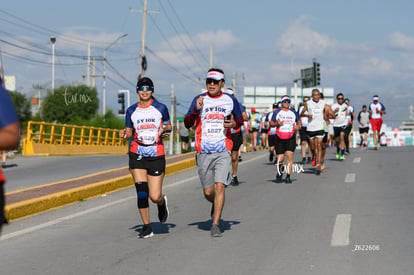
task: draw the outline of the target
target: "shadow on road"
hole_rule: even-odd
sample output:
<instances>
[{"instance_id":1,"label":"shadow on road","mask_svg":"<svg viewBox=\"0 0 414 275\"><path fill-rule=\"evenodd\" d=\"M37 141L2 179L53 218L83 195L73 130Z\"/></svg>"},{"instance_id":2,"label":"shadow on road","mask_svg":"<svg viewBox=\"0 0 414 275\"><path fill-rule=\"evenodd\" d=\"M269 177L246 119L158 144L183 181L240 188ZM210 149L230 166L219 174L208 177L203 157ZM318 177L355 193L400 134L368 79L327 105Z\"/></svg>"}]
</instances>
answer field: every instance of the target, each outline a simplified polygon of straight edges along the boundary
<instances>
[{"instance_id":1,"label":"shadow on road","mask_svg":"<svg viewBox=\"0 0 414 275\"><path fill-rule=\"evenodd\" d=\"M209 231L210 231L212 224L212 220L210 219L206 221L197 222L188 224L188 225L192 226L196 225L200 230ZM232 225L235 225L241 223L237 221L230 221L220 220L220 228L222 232L229 230L231 230Z\"/></svg>"},{"instance_id":2,"label":"shadow on road","mask_svg":"<svg viewBox=\"0 0 414 275\"><path fill-rule=\"evenodd\" d=\"M155 235L156 234L166 234L170 233L170 228L173 228L177 226L175 224L167 223L154 222L150 224ZM133 230L138 233L142 231L143 226L142 224L140 225L136 225L128 229Z\"/></svg>"}]
</instances>

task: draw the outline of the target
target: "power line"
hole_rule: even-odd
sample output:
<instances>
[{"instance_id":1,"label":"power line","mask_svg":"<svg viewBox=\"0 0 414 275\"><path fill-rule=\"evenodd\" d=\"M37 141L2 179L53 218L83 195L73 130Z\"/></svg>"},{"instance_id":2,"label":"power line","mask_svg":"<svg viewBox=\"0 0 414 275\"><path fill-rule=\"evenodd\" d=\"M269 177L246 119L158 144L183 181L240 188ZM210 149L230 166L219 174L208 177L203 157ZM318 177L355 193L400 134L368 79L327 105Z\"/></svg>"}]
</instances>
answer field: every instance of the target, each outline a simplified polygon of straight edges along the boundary
<instances>
[{"instance_id":1,"label":"power line","mask_svg":"<svg viewBox=\"0 0 414 275\"><path fill-rule=\"evenodd\" d=\"M183 45L187 50L190 54L194 60L198 65L202 70L204 68L198 61L193 53L190 49L185 41L179 33L177 29L173 23L171 19L168 15L168 14L165 9L163 5L162 6L162 1L159 0L159 2L161 6L161 8L165 11L165 15L167 19L177 35L177 36L180 40Z\"/></svg>"},{"instance_id":2,"label":"power line","mask_svg":"<svg viewBox=\"0 0 414 275\"><path fill-rule=\"evenodd\" d=\"M200 84L192 78L183 73L179 70L170 64L165 60L159 56L154 52L147 47L146 46L146 50L152 54L154 56L163 62L169 67L176 72L181 75L185 78L192 82L196 84Z\"/></svg>"},{"instance_id":3,"label":"power line","mask_svg":"<svg viewBox=\"0 0 414 275\"><path fill-rule=\"evenodd\" d=\"M206 63L209 64L209 61L203 53L198 47L196 43L195 44L191 36L180 19L178 15L173 6L169 0L167 0L167 1L169 5L176 17L179 23L189 38L190 39L197 50L202 58L203 58Z\"/></svg>"},{"instance_id":4,"label":"power line","mask_svg":"<svg viewBox=\"0 0 414 275\"><path fill-rule=\"evenodd\" d=\"M13 54L6 51L2 50L2 53L10 57L12 57L16 59L20 59L32 62L34 63L43 64L50 66L51 64L51 62L38 60L26 57L19 55ZM78 66L82 65L82 66L86 65L85 61L84 63L59 63L59 65L66 66Z\"/></svg>"},{"instance_id":5,"label":"power line","mask_svg":"<svg viewBox=\"0 0 414 275\"><path fill-rule=\"evenodd\" d=\"M160 34L169 46L172 51L178 56L179 56L176 50L175 49L168 40L164 34L161 29L152 17L151 15L150 17L152 21L152 22L159 32ZM189 66L180 58L180 60L187 69L190 73L191 72L196 79L198 78L197 74L195 74Z\"/></svg>"}]
</instances>

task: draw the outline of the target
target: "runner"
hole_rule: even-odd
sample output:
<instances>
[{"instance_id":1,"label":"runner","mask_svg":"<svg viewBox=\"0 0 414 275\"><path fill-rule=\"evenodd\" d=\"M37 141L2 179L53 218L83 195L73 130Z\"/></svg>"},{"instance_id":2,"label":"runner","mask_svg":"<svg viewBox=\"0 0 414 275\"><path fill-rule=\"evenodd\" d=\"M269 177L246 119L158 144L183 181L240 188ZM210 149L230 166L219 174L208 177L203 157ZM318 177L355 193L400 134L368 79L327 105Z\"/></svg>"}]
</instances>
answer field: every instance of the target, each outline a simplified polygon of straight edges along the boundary
<instances>
[{"instance_id":1,"label":"runner","mask_svg":"<svg viewBox=\"0 0 414 275\"><path fill-rule=\"evenodd\" d=\"M241 157L240 158L241 151L240 153L240 148L243 142L243 138L242 127L241 127L237 129L232 128L231 131L231 137L233 144L232 151L231 149L232 165L232 178L231 185L234 186L238 186L239 182L237 177L238 163ZM248 117L245 111L245 110L244 106L239 103L243 118L244 121L248 121ZM235 97L235 93L231 88L227 88L225 92L233 97Z\"/></svg>"},{"instance_id":2,"label":"runner","mask_svg":"<svg viewBox=\"0 0 414 275\"><path fill-rule=\"evenodd\" d=\"M371 120L370 120L372 131L373 131L374 141L375 150L378 150L380 137L379 135L381 130L383 120L382 119L383 114L386 114L386 110L384 105L380 102L379 103L379 99L378 95L374 95L373 100L373 104L372 102L369 106L369 111L371 115Z\"/></svg>"},{"instance_id":3,"label":"runner","mask_svg":"<svg viewBox=\"0 0 414 275\"><path fill-rule=\"evenodd\" d=\"M352 146L352 142L353 126L353 122L355 115L353 106L350 105L350 100L347 98L343 100L348 107L348 116L347 114L348 123L344 137L345 141L345 150L347 154L350 154L349 147Z\"/></svg>"},{"instance_id":4,"label":"runner","mask_svg":"<svg viewBox=\"0 0 414 275\"><path fill-rule=\"evenodd\" d=\"M260 128L260 124L261 118L259 113L257 112L256 111L255 107L252 107L251 109L251 113L249 119L249 129L251 144L251 151L256 151L257 149L257 138L258 132Z\"/></svg>"},{"instance_id":5,"label":"runner","mask_svg":"<svg viewBox=\"0 0 414 275\"><path fill-rule=\"evenodd\" d=\"M129 154L129 169L134 180L137 196L137 204L141 218L144 224L142 230L137 237L142 238L149 238L153 236L152 228L150 224L149 203L148 197L158 208L158 217L161 222L165 222L169 215L166 196L162 194L162 186L165 169L165 158L164 147L162 139L170 135L171 127L168 109L166 106L158 101L153 97L154 89L153 81L147 77L142 77L137 84L137 92L139 97L139 101L128 108L125 116L126 124L126 128L120 131L120 137L129 140L132 136L133 138Z\"/></svg>"},{"instance_id":6,"label":"runner","mask_svg":"<svg viewBox=\"0 0 414 275\"><path fill-rule=\"evenodd\" d=\"M325 101L320 99L320 91L317 89L312 89L312 99L305 103L304 102L304 107L301 112L301 116L308 117L308 122L307 131L311 149L312 155L312 166L316 166L316 174L319 175L322 170L322 165L324 164L322 161L322 142L325 135L325 131L326 125L324 117L325 107ZM307 112L307 114L304 113Z\"/></svg>"},{"instance_id":7,"label":"runner","mask_svg":"<svg viewBox=\"0 0 414 275\"><path fill-rule=\"evenodd\" d=\"M291 176L290 178L293 164L293 157L296 146L296 136L295 132L301 127L300 119L298 113L294 109L290 109L290 105L291 99L286 95L281 98L282 108L277 110L273 113L272 118L270 123L270 127L276 127L276 138L275 145L277 157L277 161L276 166L277 170L276 177L276 182L282 182L283 173L286 171L285 183L289 184L292 183ZM285 156L286 156L286 166L283 165Z\"/></svg>"},{"instance_id":8,"label":"runner","mask_svg":"<svg viewBox=\"0 0 414 275\"><path fill-rule=\"evenodd\" d=\"M276 136L275 138L276 132L276 127L270 127L270 122L272 118L273 114L279 107L278 108L278 103L274 103L272 106L272 112L269 112L266 117L266 120L269 125L268 135L269 155L269 162L273 162L274 161L275 151L275 144Z\"/></svg>"},{"instance_id":9,"label":"runner","mask_svg":"<svg viewBox=\"0 0 414 275\"><path fill-rule=\"evenodd\" d=\"M308 163L311 163L312 157L311 149L310 147L308 134L307 133L308 117L304 116L301 116L301 122L302 126L300 130L299 129L299 134L301 143L301 147L302 159L301 164L305 164L306 162L306 153L308 153ZM304 108L304 104L310 100L309 96L305 96L304 98L303 96L303 102L300 106L297 113L301 114L301 113ZM307 114L307 111L305 111L305 114Z\"/></svg>"},{"instance_id":10,"label":"runner","mask_svg":"<svg viewBox=\"0 0 414 275\"><path fill-rule=\"evenodd\" d=\"M368 145L368 136L370 119L370 115L368 111L367 110L367 106L365 105L363 105L361 110L358 115L359 129L360 139L360 147L367 147Z\"/></svg>"},{"instance_id":11,"label":"runner","mask_svg":"<svg viewBox=\"0 0 414 275\"><path fill-rule=\"evenodd\" d=\"M333 113L330 106L327 104L325 104L324 115L324 121L325 125L324 136L322 140L321 147L321 170L322 172L325 168L325 161L324 163L326 153L326 149L329 137L329 131L330 119L329 119L332 114L333 116ZM320 93L320 99L324 101L324 97L323 93Z\"/></svg>"},{"instance_id":12,"label":"runner","mask_svg":"<svg viewBox=\"0 0 414 275\"><path fill-rule=\"evenodd\" d=\"M242 125L243 121L242 113L238 101L233 97L221 91L224 85L224 73L221 69L211 68L207 74L206 81L207 93L197 95L193 100L184 120L186 128L192 127L195 123L196 129L196 157L197 169L202 186L204 195L207 200L212 203L211 214L213 220L210 234L213 237L221 237L222 235L219 224L225 200L225 187L231 182L231 157L229 152L232 148L231 133L230 128L238 128Z\"/></svg>"},{"instance_id":13,"label":"runner","mask_svg":"<svg viewBox=\"0 0 414 275\"><path fill-rule=\"evenodd\" d=\"M269 126L267 121L266 120L268 113L264 113L263 117L262 115L261 118L261 124L260 122L261 127L260 131L261 135L260 137L261 141L261 145L265 148L263 149L268 149L268 134Z\"/></svg>"},{"instance_id":14,"label":"runner","mask_svg":"<svg viewBox=\"0 0 414 275\"><path fill-rule=\"evenodd\" d=\"M337 96L337 103L334 103L331 108L334 113L335 118L333 126L334 126L334 133L336 148L337 146L336 158L341 160L345 160L345 139L344 139L346 128L348 124L348 118L347 120L348 110L348 106L344 102L344 95L340 92Z\"/></svg>"}]
</instances>

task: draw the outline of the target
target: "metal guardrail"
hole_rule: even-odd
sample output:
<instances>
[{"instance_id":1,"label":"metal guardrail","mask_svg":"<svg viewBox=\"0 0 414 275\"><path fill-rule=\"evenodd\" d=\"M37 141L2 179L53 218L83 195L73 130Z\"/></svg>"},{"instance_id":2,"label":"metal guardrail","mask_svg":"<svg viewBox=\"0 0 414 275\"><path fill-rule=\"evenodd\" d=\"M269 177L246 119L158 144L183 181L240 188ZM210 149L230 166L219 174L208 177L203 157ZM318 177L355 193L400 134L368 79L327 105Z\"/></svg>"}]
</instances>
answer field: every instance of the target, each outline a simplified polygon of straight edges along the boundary
<instances>
[{"instance_id":1,"label":"metal guardrail","mask_svg":"<svg viewBox=\"0 0 414 275\"><path fill-rule=\"evenodd\" d=\"M119 137L119 130L113 129L94 127L52 123L29 121L27 125L27 135L23 142L23 153L26 155L34 154L33 145L69 145L92 146L92 145L99 146L120 146L124 147L127 143L125 140Z\"/></svg>"}]
</instances>

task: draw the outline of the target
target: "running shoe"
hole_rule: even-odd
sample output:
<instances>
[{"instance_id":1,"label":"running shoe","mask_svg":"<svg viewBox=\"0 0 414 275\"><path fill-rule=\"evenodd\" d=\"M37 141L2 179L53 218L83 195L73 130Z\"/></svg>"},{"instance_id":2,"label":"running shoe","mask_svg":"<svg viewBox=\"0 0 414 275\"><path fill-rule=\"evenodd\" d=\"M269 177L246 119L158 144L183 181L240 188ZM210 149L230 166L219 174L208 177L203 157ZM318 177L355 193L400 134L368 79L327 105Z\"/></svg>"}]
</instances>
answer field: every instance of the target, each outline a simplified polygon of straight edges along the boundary
<instances>
[{"instance_id":1,"label":"running shoe","mask_svg":"<svg viewBox=\"0 0 414 275\"><path fill-rule=\"evenodd\" d=\"M239 184L237 176L233 176L231 184L233 185L231 186L238 186Z\"/></svg>"},{"instance_id":2,"label":"running shoe","mask_svg":"<svg viewBox=\"0 0 414 275\"><path fill-rule=\"evenodd\" d=\"M307 162L308 164L311 163L312 159L311 157L308 157Z\"/></svg>"},{"instance_id":3,"label":"running shoe","mask_svg":"<svg viewBox=\"0 0 414 275\"><path fill-rule=\"evenodd\" d=\"M302 164L304 165L306 163L306 159L307 158L303 157L301 163Z\"/></svg>"},{"instance_id":4,"label":"running shoe","mask_svg":"<svg viewBox=\"0 0 414 275\"><path fill-rule=\"evenodd\" d=\"M220 229L218 225L213 224L211 228L211 237L222 237L222 234Z\"/></svg>"},{"instance_id":5,"label":"running shoe","mask_svg":"<svg viewBox=\"0 0 414 275\"><path fill-rule=\"evenodd\" d=\"M272 154L271 152L269 155L269 162L273 162L274 156L273 152Z\"/></svg>"},{"instance_id":6,"label":"running shoe","mask_svg":"<svg viewBox=\"0 0 414 275\"><path fill-rule=\"evenodd\" d=\"M319 175L321 172L322 171L321 164L318 164L316 168L316 175Z\"/></svg>"},{"instance_id":7,"label":"running shoe","mask_svg":"<svg viewBox=\"0 0 414 275\"><path fill-rule=\"evenodd\" d=\"M291 178L289 177L291 176L286 176L285 181L286 184L291 184L292 182Z\"/></svg>"},{"instance_id":8,"label":"running shoe","mask_svg":"<svg viewBox=\"0 0 414 275\"><path fill-rule=\"evenodd\" d=\"M144 225L141 232L139 233L138 238L140 238L144 239L152 237L154 235L152 229L152 228L149 224L147 225L144 224Z\"/></svg>"},{"instance_id":9,"label":"running shoe","mask_svg":"<svg viewBox=\"0 0 414 275\"><path fill-rule=\"evenodd\" d=\"M280 183L282 180L282 174L277 173L276 176L276 183Z\"/></svg>"},{"instance_id":10,"label":"running shoe","mask_svg":"<svg viewBox=\"0 0 414 275\"><path fill-rule=\"evenodd\" d=\"M312 157L312 161L311 162L312 166L316 166L316 158L314 157Z\"/></svg>"},{"instance_id":11,"label":"running shoe","mask_svg":"<svg viewBox=\"0 0 414 275\"><path fill-rule=\"evenodd\" d=\"M345 155L340 155L340 160L345 160Z\"/></svg>"},{"instance_id":12,"label":"running shoe","mask_svg":"<svg viewBox=\"0 0 414 275\"><path fill-rule=\"evenodd\" d=\"M164 203L161 205L157 205L158 207L158 213L159 221L162 223L164 223L167 219L169 215L169 212L167 202L167 198L164 194Z\"/></svg>"},{"instance_id":13,"label":"running shoe","mask_svg":"<svg viewBox=\"0 0 414 275\"><path fill-rule=\"evenodd\" d=\"M340 159L340 155L341 156L339 152L337 153L336 154L336 159Z\"/></svg>"},{"instance_id":14,"label":"running shoe","mask_svg":"<svg viewBox=\"0 0 414 275\"><path fill-rule=\"evenodd\" d=\"M238 161L241 162L242 161L242 157L240 156L238 156Z\"/></svg>"},{"instance_id":15,"label":"running shoe","mask_svg":"<svg viewBox=\"0 0 414 275\"><path fill-rule=\"evenodd\" d=\"M322 172L325 168L325 165L323 163L321 166L321 170Z\"/></svg>"}]
</instances>

